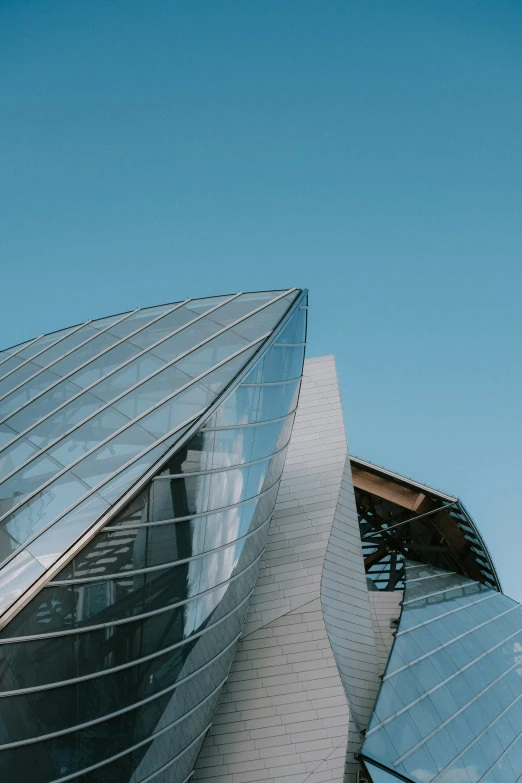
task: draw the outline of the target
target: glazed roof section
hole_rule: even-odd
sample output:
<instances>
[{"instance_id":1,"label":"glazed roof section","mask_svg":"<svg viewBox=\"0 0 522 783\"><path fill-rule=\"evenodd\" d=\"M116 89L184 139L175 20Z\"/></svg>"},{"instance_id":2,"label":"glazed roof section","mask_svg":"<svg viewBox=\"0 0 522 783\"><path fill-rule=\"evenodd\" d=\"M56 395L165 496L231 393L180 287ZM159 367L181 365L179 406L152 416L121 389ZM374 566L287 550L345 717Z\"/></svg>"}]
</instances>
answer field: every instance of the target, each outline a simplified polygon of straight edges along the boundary
<instances>
[{"instance_id":1,"label":"glazed roof section","mask_svg":"<svg viewBox=\"0 0 522 783\"><path fill-rule=\"evenodd\" d=\"M199 421L270 338L301 292L298 288L189 300L121 314L45 335L0 353L0 613L4 612L31 584L40 579L62 556L108 510Z\"/></svg>"},{"instance_id":2,"label":"glazed roof section","mask_svg":"<svg viewBox=\"0 0 522 783\"><path fill-rule=\"evenodd\" d=\"M364 759L384 766L401 779L421 783L517 783L522 771L522 606L487 586L453 573L409 561L406 565L406 589L399 626L369 728L361 751Z\"/></svg>"}]
</instances>

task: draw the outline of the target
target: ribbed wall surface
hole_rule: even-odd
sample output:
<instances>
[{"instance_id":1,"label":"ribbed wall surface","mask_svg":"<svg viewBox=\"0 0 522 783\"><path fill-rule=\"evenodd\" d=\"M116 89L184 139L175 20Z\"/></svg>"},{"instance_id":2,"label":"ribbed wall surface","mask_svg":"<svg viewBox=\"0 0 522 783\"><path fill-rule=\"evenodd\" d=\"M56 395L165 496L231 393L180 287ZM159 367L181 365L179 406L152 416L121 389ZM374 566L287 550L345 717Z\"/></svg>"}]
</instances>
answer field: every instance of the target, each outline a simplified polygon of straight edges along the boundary
<instances>
[{"instance_id":1,"label":"ribbed wall surface","mask_svg":"<svg viewBox=\"0 0 522 783\"><path fill-rule=\"evenodd\" d=\"M349 458L346 458L339 496L325 558L321 588L321 598L327 631L349 702L351 714L359 731L363 731L368 726L380 683L376 654L376 645L363 559L357 512L353 491Z\"/></svg>"},{"instance_id":2,"label":"ribbed wall surface","mask_svg":"<svg viewBox=\"0 0 522 783\"><path fill-rule=\"evenodd\" d=\"M370 591L368 594L374 631L379 676L384 675L394 639L394 634L397 630L399 617L401 612L401 604L403 596L401 592L383 591Z\"/></svg>"},{"instance_id":3,"label":"ribbed wall surface","mask_svg":"<svg viewBox=\"0 0 522 783\"><path fill-rule=\"evenodd\" d=\"M346 444L342 412L333 357L306 360L300 402L273 520L243 634L211 728L203 746L195 771L195 780L211 783L249 783L253 781L277 781L281 783L317 783L324 781L343 782L348 732L349 712L343 687L325 628L320 597L320 583L326 549L333 523L346 456Z\"/></svg>"},{"instance_id":4,"label":"ribbed wall surface","mask_svg":"<svg viewBox=\"0 0 522 783\"><path fill-rule=\"evenodd\" d=\"M5 627L0 636L0 663L2 670L0 701L0 770L6 779L18 775L26 783L74 780L83 783L181 783L190 773L214 711L232 659L265 543L297 404L306 330L306 309L300 308L243 380L181 449L174 454L137 496Z\"/></svg>"}]
</instances>

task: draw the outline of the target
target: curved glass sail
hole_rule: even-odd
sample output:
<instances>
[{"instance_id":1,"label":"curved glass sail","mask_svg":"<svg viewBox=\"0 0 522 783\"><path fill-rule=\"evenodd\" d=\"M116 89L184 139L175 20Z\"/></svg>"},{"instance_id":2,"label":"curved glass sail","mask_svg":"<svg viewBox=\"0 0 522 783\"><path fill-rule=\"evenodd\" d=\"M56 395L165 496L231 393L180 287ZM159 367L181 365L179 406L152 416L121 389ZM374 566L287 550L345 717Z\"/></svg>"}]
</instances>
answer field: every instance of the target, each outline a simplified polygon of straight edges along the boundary
<instances>
[{"instance_id":1,"label":"curved glass sail","mask_svg":"<svg viewBox=\"0 0 522 783\"><path fill-rule=\"evenodd\" d=\"M306 334L306 309L297 306L274 334L264 352L214 410L156 471L133 499L114 515L0 632L0 772L3 779L16 774L27 783L64 783L69 780L85 783L145 783L183 783L190 774L228 672L263 552L297 406ZM145 393L134 398L127 414L138 417L151 402ZM235 326L250 344L257 333L248 318ZM201 376L201 358L191 357L190 373ZM207 379L201 381L216 396L225 381L213 386ZM158 419L155 432L168 431L168 419ZM287 311L295 294L282 298ZM221 357L209 354L205 363Z\"/></svg>"},{"instance_id":2,"label":"curved glass sail","mask_svg":"<svg viewBox=\"0 0 522 783\"><path fill-rule=\"evenodd\" d=\"M489 587L456 574L429 566L407 561L404 601L399 626L372 719L362 750L365 760L378 762L404 778L419 783L516 783L522 776L522 606Z\"/></svg>"},{"instance_id":3,"label":"curved glass sail","mask_svg":"<svg viewBox=\"0 0 522 783\"><path fill-rule=\"evenodd\" d=\"M181 302L129 313L92 322L37 339L0 365L0 616L37 580L162 457L206 411L267 339L299 293L295 291L264 292Z\"/></svg>"}]
</instances>

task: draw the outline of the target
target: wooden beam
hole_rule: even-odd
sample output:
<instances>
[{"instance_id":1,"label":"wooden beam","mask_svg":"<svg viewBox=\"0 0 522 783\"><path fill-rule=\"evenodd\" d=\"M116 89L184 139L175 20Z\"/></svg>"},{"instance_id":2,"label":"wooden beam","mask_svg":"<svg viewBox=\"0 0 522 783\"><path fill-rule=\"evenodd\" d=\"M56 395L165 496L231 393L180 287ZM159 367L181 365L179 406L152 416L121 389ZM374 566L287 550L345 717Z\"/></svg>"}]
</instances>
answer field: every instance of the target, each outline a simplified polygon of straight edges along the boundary
<instances>
[{"instance_id":1,"label":"wooden beam","mask_svg":"<svg viewBox=\"0 0 522 783\"><path fill-rule=\"evenodd\" d=\"M418 491L407 488L392 481L361 469L353 465L352 466L353 485L363 491L369 492L380 497L412 511L418 511L425 498L424 494Z\"/></svg>"}]
</instances>

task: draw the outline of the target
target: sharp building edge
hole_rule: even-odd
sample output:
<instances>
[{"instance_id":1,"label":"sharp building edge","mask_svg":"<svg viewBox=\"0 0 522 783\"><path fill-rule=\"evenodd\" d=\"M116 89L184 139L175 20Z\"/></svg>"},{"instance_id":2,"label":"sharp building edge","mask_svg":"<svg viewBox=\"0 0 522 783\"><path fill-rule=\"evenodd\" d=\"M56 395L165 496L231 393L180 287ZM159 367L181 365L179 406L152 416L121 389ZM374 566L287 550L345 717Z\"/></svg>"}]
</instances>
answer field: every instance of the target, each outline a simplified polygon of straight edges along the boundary
<instances>
[{"instance_id":1,"label":"sharp building edge","mask_svg":"<svg viewBox=\"0 0 522 783\"><path fill-rule=\"evenodd\" d=\"M460 498L348 454L344 420L358 413L342 407L334 356L304 359L308 316L307 290L289 289L189 300L111 316L40 337L0 353L0 777L31 783L257 783L516 783L522 779L522 607L504 595L486 544Z\"/></svg>"}]
</instances>

